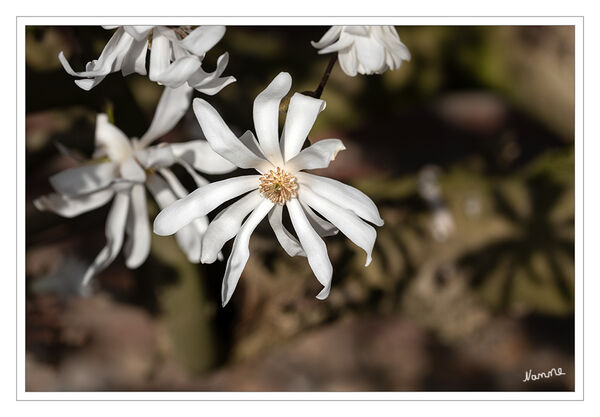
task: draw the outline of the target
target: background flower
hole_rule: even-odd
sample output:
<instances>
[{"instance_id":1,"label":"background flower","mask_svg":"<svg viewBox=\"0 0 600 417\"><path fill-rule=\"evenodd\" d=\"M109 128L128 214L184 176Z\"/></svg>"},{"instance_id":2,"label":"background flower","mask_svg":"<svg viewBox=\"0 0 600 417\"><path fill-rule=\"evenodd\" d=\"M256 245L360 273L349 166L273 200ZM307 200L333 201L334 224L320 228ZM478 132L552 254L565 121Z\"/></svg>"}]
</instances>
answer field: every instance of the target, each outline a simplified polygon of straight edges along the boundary
<instances>
[{"instance_id":1,"label":"background flower","mask_svg":"<svg viewBox=\"0 0 600 417\"><path fill-rule=\"evenodd\" d=\"M393 26L332 26L318 42L312 42L313 47L319 49L318 54L338 53L338 57L341 68L347 75L352 76L359 74L380 74L388 70L394 70L400 68L403 60L410 61L411 57L409 50L401 41L396 30Z\"/></svg>"},{"instance_id":2,"label":"background flower","mask_svg":"<svg viewBox=\"0 0 600 417\"><path fill-rule=\"evenodd\" d=\"M74 81L81 89L90 90L101 82L109 74L120 70L124 77L135 72L141 75L148 75L149 79L171 88L177 88L184 84L205 94L214 95L227 85L235 81L234 77L221 77L228 63L228 53L219 56L216 71L207 74L201 67L202 61L206 53L219 42L225 32L225 26L200 26L194 29L181 27L149 26L104 26L105 29L116 29L98 59L87 63L85 71L79 72L74 71L62 52L59 55L60 62L70 75L82 78ZM150 50L149 67L146 71L146 55Z\"/></svg>"},{"instance_id":3,"label":"background flower","mask_svg":"<svg viewBox=\"0 0 600 417\"><path fill-rule=\"evenodd\" d=\"M113 200L106 222L106 244L84 275L81 285L86 285L95 274L109 265L115 258L123 246L125 233L127 237L124 248L128 268L137 268L145 261L149 253L151 239L145 188L146 186L160 207L165 207L188 193L169 168L176 163L182 165L200 186L208 182L196 173L195 169L211 174L228 172L236 168L213 152L205 141L198 140L177 144L148 145L169 131L187 108L190 90L180 87L176 89L165 88L150 127L140 140L130 139L108 120L108 116L104 114L97 115L95 133L96 149L93 160L79 167L69 169L52 176L49 180L56 193L38 198L34 203L39 210L48 210L65 217L73 217L99 207ZM191 262L198 262L201 254L201 237L209 223L207 217L200 217L179 232L175 237Z\"/></svg>"}]
</instances>

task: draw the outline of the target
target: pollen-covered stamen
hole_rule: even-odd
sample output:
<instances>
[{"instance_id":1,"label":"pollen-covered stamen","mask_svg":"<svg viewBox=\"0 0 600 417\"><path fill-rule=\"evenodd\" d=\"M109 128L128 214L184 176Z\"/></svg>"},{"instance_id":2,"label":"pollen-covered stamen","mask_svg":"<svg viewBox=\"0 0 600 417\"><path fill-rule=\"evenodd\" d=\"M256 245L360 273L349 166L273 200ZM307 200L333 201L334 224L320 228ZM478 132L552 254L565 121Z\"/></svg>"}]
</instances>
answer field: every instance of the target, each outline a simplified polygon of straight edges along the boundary
<instances>
[{"instance_id":1,"label":"pollen-covered stamen","mask_svg":"<svg viewBox=\"0 0 600 417\"><path fill-rule=\"evenodd\" d=\"M297 195L296 190L299 188L295 177L279 167L275 170L271 170L260 177L260 185L259 190L262 195L272 201L273 203L283 205L291 198Z\"/></svg>"}]
</instances>

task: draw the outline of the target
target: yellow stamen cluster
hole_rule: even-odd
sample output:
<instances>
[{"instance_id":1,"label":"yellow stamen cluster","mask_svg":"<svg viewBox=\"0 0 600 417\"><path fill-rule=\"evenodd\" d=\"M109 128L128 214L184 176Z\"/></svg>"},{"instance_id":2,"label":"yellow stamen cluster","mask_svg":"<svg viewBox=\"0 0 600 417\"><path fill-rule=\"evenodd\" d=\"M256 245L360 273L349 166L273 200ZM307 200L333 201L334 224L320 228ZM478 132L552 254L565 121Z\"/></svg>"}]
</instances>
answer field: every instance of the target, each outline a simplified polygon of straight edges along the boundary
<instances>
[{"instance_id":1,"label":"yellow stamen cluster","mask_svg":"<svg viewBox=\"0 0 600 417\"><path fill-rule=\"evenodd\" d=\"M273 203L283 205L291 198L297 195L296 190L299 188L295 177L289 174L288 172L278 167L274 170L271 170L260 177L260 182L259 191L264 197L270 199Z\"/></svg>"}]
</instances>

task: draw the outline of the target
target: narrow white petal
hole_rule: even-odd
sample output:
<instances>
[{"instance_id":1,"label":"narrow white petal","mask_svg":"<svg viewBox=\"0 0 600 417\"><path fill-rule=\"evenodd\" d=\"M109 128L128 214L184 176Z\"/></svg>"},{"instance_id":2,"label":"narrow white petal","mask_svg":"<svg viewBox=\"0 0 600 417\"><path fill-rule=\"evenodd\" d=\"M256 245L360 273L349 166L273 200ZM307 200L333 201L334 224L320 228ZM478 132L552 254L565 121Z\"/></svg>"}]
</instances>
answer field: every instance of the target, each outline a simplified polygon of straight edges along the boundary
<instances>
[{"instance_id":1,"label":"narrow white petal","mask_svg":"<svg viewBox=\"0 0 600 417\"><path fill-rule=\"evenodd\" d=\"M157 106L153 119L147 132L140 138L140 143L146 145L161 137L173 129L188 110L191 101L193 89L185 84L175 88L165 87Z\"/></svg>"},{"instance_id":2,"label":"narrow white petal","mask_svg":"<svg viewBox=\"0 0 600 417\"><path fill-rule=\"evenodd\" d=\"M149 75L150 80L154 81L158 81L167 70L170 64L171 54L169 39L163 35L163 28L154 28L153 33L152 45L150 54Z\"/></svg>"},{"instance_id":3,"label":"narrow white petal","mask_svg":"<svg viewBox=\"0 0 600 417\"><path fill-rule=\"evenodd\" d=\"M130 156L133 151L128 138L121 130L109 122L107 114L98 114L96 120L95 136L96 148L102 151L113 161L120 161Z\"/></svg>"},{"instance_id":4,"label":"narrow white petal","mask_svg":"<svg viewBox=\"0 0 600 417\"><path fill-rule=\"evenodd\" d=\"M110 162L86 165L65 170L50 177L49 181L53 188L59 193L68 196L75 196L97 191L108 186L115 178L117 170L117 164Z\"/></svg>"},{"instance_id":5,"label":"narrow white petal","mask_svg":"<svg viewBox=\"0 0 600 417\"><path fill-rule=\"evenodd\" d=\"M203 140L194 140L189 142L179 143L175 143L170 145L173 153L176 157L185 161L199 171L210 174L222 174L231 172L237 168L236 166L215 152L207 141Z\"/></svg>"},{"instance_id":6,"label":"narrow white petal","mask_svg":"<svg viewBox=\"0 0 600 417\"><path fill-rule=\"evenodd\" d=\"M147 39L140 41L135 41L130 47L123 61L121 69L123 77L136 72L142 75L146 75L146 68L145 68L148 43Z\"/></svg>"},{"instance_id":7,"label":"narrow white petal","mask_svg":"<svg viewBox=\"0 0 600 417\"><path fill-rule=\"evenodd\" d=\"M332 223L353 242L364 250L367 256L365 267L371 263L371 256L376 237L376 232L374 228L362 220L354 213L314 193L308 186L304 186L298 193L298 198L313 208Z\"/></svg>"},{"instance_id":8,"label":"narrow white petal","mask_svg":"<svg viewBox=\"0 0 600 417\"><path fill-rule=\"evenodd\" d=\"M76 72L72 68L66 59L62 51L59 54L59 60L67 73L73 76L89 78L105 76L112 72L118 71L123 60L125 54L133 42L133 38L129 36L120 28L113 35L106 45L100 56L97 60L90 61L86 66L86 71Z\"/></svg>"},{"instance_id":9,"label":"narrow white petal","mask_svg":"<svg viewBox=\"0 0 600 417\"><path fill-rule=\"evenodd\" d=\"M325 244L310 224L300 204L297 199L291 199L286 203L292 223L302 246L307 256L309 264L319 282L324 286L323 290L316 297L323 300L328 297L331 286L331 282L333 269L327 253L327 249Z\"/></svg>"},{"instance_id":10,"label":"narrow white petal","mask_svg":"<svg viewBox=\"0 0 600 417\"><path fill-rule=\"evenodd\" d=\"M338 57L338 61L343 72L350 76L355 76L358 74L358 70L359 64L356 52L356 48L353 46L351 46L346 49L339 52Z\"/></svg>"},{"instance_id":11,"label":"narrow white petal","mask_svg":"<svg viewBox=\"0 0 600 417\"><path fill-rule=\"evenodd\" d=\"M101 270L106 268L116 257L122 246L127 218L129 202L129 196L127 192L118 192L115 196L114 200L107 218L105 232L107 241L106 245L100 252L87 270L82 281L82 286L87 285L90 279Z\"/></svg>"},{"instance_id":12,"label":"narrow white petal","mask_svg":"<svg viewBox=\"0 0 600 417\"><path fill-rule=\"evenodd\" d=\"M369 197L357 189L332 179L302 172L298 172L296 176L300 184L305 184L311 188L315 193L331 201L340 206L351 210L360 217L378 226L382 226L384 223L379 214L377 207Z\"/></svg>"},{"instance_id":13,"label":"narrow white petal","mask_svg":"<svg viewBox=\"0 0 600 417\"><path fill-rule=\"evenodd\" d=\"M172 88L176 88L187 82L191 75L201 67L201 62L196 56L189 56L180 58L170 64L152 80L161 84Z\"/></svg>"},{"instance_id":14,"label":"narrow white petal","mask_svg":"<svg viewBox=\"0 0 600 417\"><path fill-rule=\"evenodd\" d=\"M176 232L175 237L178 244L185 254L190 262L195 263L199 262L201 254L201 240L202 236L199 232L196 220L207 223L208 219L204 216L193 221ZM173 191L165 181L165 180L155 173L149 177L146 185L161 209L163 209L178 200Z\"/></svg>"},{"instance_id":15,"label":"narrow white petal","mask_svg":"<svg viewBox=\"0 0 600 417\"><path fill-rule=\"evenodd\" d=\"M244 145L232 132L215 109L208 103L204 100L197 98L193 100L193 109L204 134L214 151L221 156L232 163L241 168L253 168L264 172L272 167L270 163L264 159L259 157Z\"/></svg>"},{"instance_id":16,"label":"narrow white petal","mask_svg":"<svg viewBox=\"0 0 600 417\"><path fill-rule=\"evenodd\" d=\"M312 46L315 48L320 49L335 42L339 37L342 30L342 26L332 26L322 37L318 42L311 41Z\"/></svg>"},{"instance_id":17,"label":"narrow white petal","mask_svg":"<svg viewBox=\"0 0 600 417\"><path fill-rule=\"evenodd\" d=\"M148 217L148 210L146 202L146 192L143 184L135 184L131 190L131 201L127 223L127 239L125 243L124 250L127 267L134 269L140 266L147 258L150 251L151 240L150 225Z\"/></svg>"},{"instance_id":18,"label":"narrow white petal","mask_svg":"<svg viewBox=\"0 0 600 417\"><path fill-rule=\"evenodd\" d=\"M301 152L286 163L286 167L290 170L294 172L313 169L324 168L328 167L331 161L333 161L339 152L346 149L341 140L337 139L325 139L317 142L301 151Z\"/></svg>"},{"instance_id":19,"label":"narrow white petal","mask_svg":"<svg viewBox=\"0 0 600 417\"><path fill-rule=\"evenodd\" d=\"M284 227L282 219L283 211L283 206L276 204L269 213L268 218L270 224L279 242L288 255L292 256L307 256L296 238Z\"/></svg>"},{"instance_id":20,"label":"narrow white petal","mask_svg":"<svg viewBox=\"0 0 600 417\"><path fill-rule=\"evenodd\" d=\"M190 33L182 40L179 43L181 46L195 55L202 56L216 45L221 39L225 33L226 29L225 26L199 26Z\"/></svg>"},{"instance_id":21,"label":"narrow white petal","mask_svg":"<svg viewBox=\"0 0 600 417\"><path fill-rule=\"evenodd\" d=\"M200 92L209 95L213 95L217 93L226 86L236 81L234 77L230 76L226 77L221 77L228 63L229 57L228 53L224 52L217 60L217 66L214 72L210 73L205 72L201 67L189 77L188 84Z\"/></svg>"},{"instance_id":22,"label":"narrow white petal","mask_svg":"<svg viewBox=\"0 0 600 417\"><path fill-rule=\"evenodd\" d=\"M171 145L164 143L160 143L160 144L146 148L139 149L135 151L135 157L140 163L144 167L148 169L156 169L169 167L176 163L177 159L173 153Z\"/></svg>"},{"instance_id":23,"label":"narrow white petal","mask_svg":"<svg viewBox=\"0 0 600 417\"><path fill-rule=\"evenodd\" d=\"M339 231L336 227L326 220L317 215L308 205L301 200L299 200L304 211L311 225L315 230L321 237L325 237L337 235Z\"/></svg>"},{"instance_id":24,"label":"narrow white petal","mask_svg":"<svg viewBox=\"0 0 600 417\"><path fill-rule=\"evenodd\" d=\"M34 204L37 209L43 211L51 211L63 217L71 218L92 210L104 205L113 197L114 193L113 189L104 189L93 193L71 198L55 193L43 196L35 200Z\"/></svg>"},{"instance_id":25,"label":"narrow white petal","mask_svg":"<svg viewBox=\"0 0 600 417\"><path fill-rule=\"evenodd\" d=\"M146 176L144 171L142 167L138 163L132 155L123 161L120 166L120 173L122 178L127 181L138 183L142 183L146 180Z\"/></svg>"},{"instance_id":26,"label":"narrow white petal","mask_svg":"<svg viewBox=\"0 0 600 417\"><path fill-rule=\"evenodd\" d=\"M204 235L202 245L202 263L213 263L217 258L219 252L225 243L236 235L240 229L243 221L249 213L257 207L264 199L256 190L243 197L220 212L210 223L206 232Z\"/></svg>"},{"instance_id":27,"label":"narrow white petal","mask_svg":"<svg viewBox=\"0 0 600 417\"><path fill-rule=\"evenodd\" d=\"M167 207L159 213L154 222L154 232L160 235L171 235L189 223L194 219L205 215L223 203L231 199L254 189L258 188L260 175L251 175L232 178L209 184L196 190L184 198L174 203Z\"/></svg>"},{"instance_id":28,"label":"narrow white petal","mask_svg":"<svg viewBox=\"0 0 600 417\"><path fill-rule=\"evenodd\" d=\"M325 101L297 93L295 93L291 98L282 135L281 144L284 160L288 161L299 153L309 133L313 126L319 113L325 109L326 105Z\"/></svg>"},{"instance_id":29,"label":"narrow white petal","mask_svg":"<svg viewBox=\"0 0 600 417\"><path fill-rule=\"evenodd\" d=\"M234 241L232 251L228 260L222 284L222 303L224 307L227 304L233 293L249 257L249 241L252 233L257 226L272 208L273 204L270 200L264 199L247 219L242 226Z\"/></svg>"},{"instance_id":30,"label":"narrow white petal","mask_svg":"<svg viewBox=\"0 0 600 417\"><path fill-rule=\"evenodd\" d=\"M184 160L181 159L177 162L184 167L188 173L193 179L196 184L197 187L201 187L208 184L210 182L195 171L193 167Z\"/></svg>"},{"instance_id":31,"label":"narrow white petal","mask_svg":"<svg viewBox=\"0 0 600 417\"><path fill-rule=\"evenodd\" d=\"M189 194L188 191L181 183L172 171L163 168L159 170L160 173L167 182L170 189L174 192L175 196L179 199L183 198Z\"/></svg>"},{"instance_id":32,"label":"narrow white petal","mask_svg":"<svg viewBox=\"0 0 600 417\"><path fill-rule=\"evenodd\" d=\"M340 36L339 40L334 43L330 45L325 47L317 52L320 54L327 54L329 53L343 51L353 45L354 41L354 37L343 32Z\"/></svg>"},{"instance_id":33,"label":"narrow white petal","mask_svg":"<svg viewBox=\"0 0 600 417\"><path fill-rule=\"evenodd\" d=\"M123 28L129 35L133 37L138 41L143 40L147 38L150 32L156 26L144 25L135 25L133 26L123 26Z\"/></svg>"},{"instance_id":34,"label":"narrow white petal","mask_svg":"<svg viewBox=\"0 0 600 417\"><path fill-rule=\"evenodd\" d=\"M262 150L267 159L272 163L276 165L281 165L282 161L281 151L279 141L279 107L281 99L290 91L292 81L290 74L285 72L280 72L274 79L256 98L254 102L253 115L256 134Z\"/></svg>"}]
</instances>

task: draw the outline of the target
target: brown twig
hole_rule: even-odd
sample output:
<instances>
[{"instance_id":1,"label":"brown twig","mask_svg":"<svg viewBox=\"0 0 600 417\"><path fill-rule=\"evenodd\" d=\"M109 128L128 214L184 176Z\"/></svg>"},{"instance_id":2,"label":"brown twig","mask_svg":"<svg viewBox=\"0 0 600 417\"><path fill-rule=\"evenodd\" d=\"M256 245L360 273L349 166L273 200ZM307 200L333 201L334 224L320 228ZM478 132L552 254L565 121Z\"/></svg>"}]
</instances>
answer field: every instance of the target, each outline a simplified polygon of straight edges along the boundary
<instances>
[{"instance_id":1,"label":"brown twig","mask_svg":"<svg viewBox=\"0 0 600 417\"><path fill-rule=\"evenodd\" d=\"M315 98L320 98L326 85L329 78L331 72L334 66L337 61L337 53L335 53L330 60L326 68L320 83L315 91L306 92L303 94L309 95Z\"/></svg>"}]
</instances>

